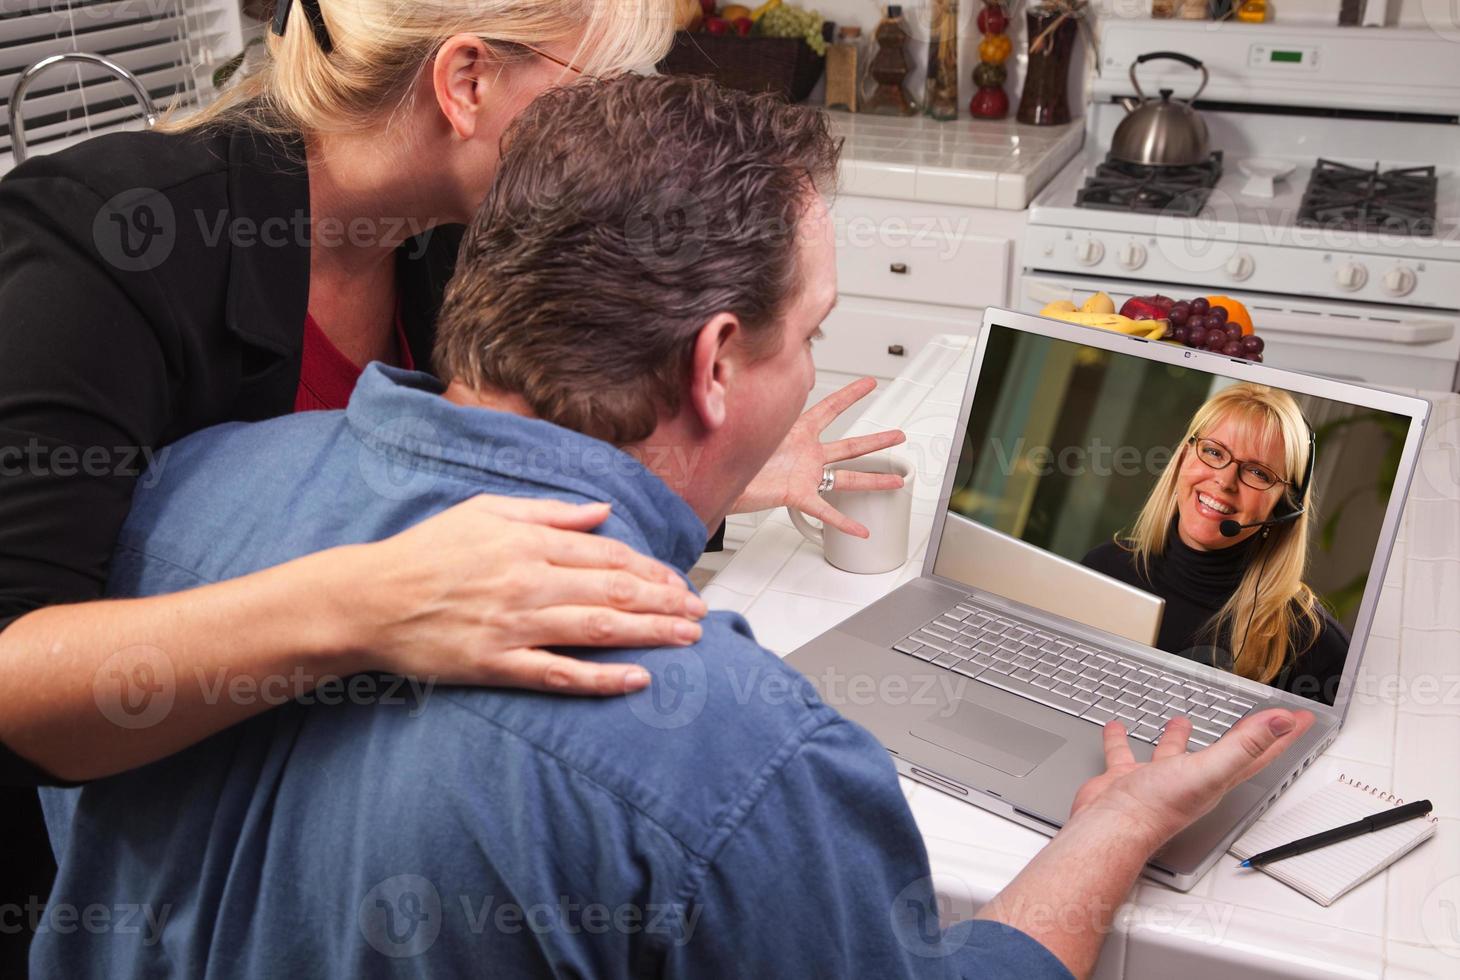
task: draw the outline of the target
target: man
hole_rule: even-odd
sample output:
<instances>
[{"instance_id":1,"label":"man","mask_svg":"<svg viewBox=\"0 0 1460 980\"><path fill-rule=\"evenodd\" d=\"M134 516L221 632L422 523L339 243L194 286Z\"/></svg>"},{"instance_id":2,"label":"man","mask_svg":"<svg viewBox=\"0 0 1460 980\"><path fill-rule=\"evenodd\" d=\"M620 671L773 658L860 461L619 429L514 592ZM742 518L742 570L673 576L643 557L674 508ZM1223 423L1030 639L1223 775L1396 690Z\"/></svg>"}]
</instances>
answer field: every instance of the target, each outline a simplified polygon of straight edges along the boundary
<instances>
[{"instance_id":1,"label":"man","mask_svg":"<svg viewBox=\"0 0 1460 980\"><path fill-rule=\"evenodd\" d=\"M41 975L320 976L1060 976L1089 973L1111 915L1153 849L1284 748L1310 719L1276 711L1246 720L1212 749L1190 757L1169 737L1151 764L1136 765L1118 727L1106 733L1110 772L1085 787L1069 825L977 919L940 931L925 852L888 757L868 734L819 702L807 683L757 644L740 616L712 613L697 645L613 653L639 662L654 676L651 690L609 702L443 687L422 698L307 698L243 724L165 762L47 800L61 868L51 907L140 907L138 932L42 930L32 961ZM811 346L836 297L834 243L823 191L834 177L838 148L815 112L685 79L633 77L575 85L546 95L510 132L497 184L470 232L443 313L437 368L450 382L374 367L345 411L214 430L176 445L155 488L140 494L118 547L114 587L120 595L176 590L256 570L320 548L383 538L482 492L608 503L604 548L630 563L638 552L687 571L732 503L794 423L813 381ZM165 697L166 651L142 651L120 661ZM457 543L405 533L403 548L450 549Z\"/></svg>"}]
</instances>

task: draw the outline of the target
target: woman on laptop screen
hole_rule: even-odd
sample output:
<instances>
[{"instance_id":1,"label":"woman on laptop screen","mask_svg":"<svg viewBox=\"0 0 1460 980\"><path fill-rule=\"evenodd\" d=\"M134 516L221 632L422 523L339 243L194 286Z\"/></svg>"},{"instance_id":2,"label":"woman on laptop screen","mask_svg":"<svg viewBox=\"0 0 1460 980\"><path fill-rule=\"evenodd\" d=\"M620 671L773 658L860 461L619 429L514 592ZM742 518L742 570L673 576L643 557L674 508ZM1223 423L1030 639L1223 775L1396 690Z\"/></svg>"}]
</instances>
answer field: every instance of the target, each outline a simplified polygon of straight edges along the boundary
<instances>
[{"instance_id":1,"label":"woman on laptop screen","mask_svg":"<svg viewBox=\"0 0 1460 980\"><path fill-rule=\"evenodd\" d=\"M1091 550L1083 559L1084 565L1166 599L1157 647L1331 705L1341 677L1350 639L1304 581L1312 503L1310 486L1316 451L1315 438L1293 398L1283 390L1241 382L1209 398L1193 415L1180 446L1158 479L1129 532Z\"/></svg>"}]
</instances>

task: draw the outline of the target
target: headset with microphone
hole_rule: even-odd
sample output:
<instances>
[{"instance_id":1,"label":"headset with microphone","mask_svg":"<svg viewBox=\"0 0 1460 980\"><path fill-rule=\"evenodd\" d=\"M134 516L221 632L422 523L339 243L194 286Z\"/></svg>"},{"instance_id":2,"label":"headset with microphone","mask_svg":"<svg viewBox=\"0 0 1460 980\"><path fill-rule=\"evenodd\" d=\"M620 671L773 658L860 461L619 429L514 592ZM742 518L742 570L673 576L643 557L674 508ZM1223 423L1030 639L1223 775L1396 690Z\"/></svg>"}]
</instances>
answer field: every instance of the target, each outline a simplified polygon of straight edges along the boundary
<instances>
[{"instance_id":1,"label":"headset with microphone","mask_svg":"<svg viewBox=\"0 0 1460 980\"><path fill-rule=\"evenodd\" d=\"M1309 453L1304 475L1297 492L1297 506L1282 515L1262 521L1242 524L1230 519L1222 521L1219 526L1220 533L1227 538L1236 537L1244 528L1263 527L1265 537L1268 528L1297 520L1307 510L1308 494L1316 460L1316 435L1311 425L1305 420L1309 436ZM1234 665L1245 649L1256 610L1256 602L1268 554L1264 551L1254 584L1252 609L1238 649L1233 658ZM1274 683L1280 687L1285 686L1292 665L1287 663Z\"/></svg>"},{"instance_id":2,"label":"headset with microphone","mask_svg":"<svg viewBox=\"0 0 1460 980\"><path fill-rule=\"evenodd\" d=\"M1219 526L1219 531L1225 537L1231 538L1239 535L1242 530L1254 527L1270 527L1297 520L1306 511L1308 491L1314 470L1316 455L1316 435L1309 424L1309 453L1304 476L1297 490L1297 507L1280 516L1261 521L1243 524L1231 519L1223 520Z\"/></svg>"}]
</instances>

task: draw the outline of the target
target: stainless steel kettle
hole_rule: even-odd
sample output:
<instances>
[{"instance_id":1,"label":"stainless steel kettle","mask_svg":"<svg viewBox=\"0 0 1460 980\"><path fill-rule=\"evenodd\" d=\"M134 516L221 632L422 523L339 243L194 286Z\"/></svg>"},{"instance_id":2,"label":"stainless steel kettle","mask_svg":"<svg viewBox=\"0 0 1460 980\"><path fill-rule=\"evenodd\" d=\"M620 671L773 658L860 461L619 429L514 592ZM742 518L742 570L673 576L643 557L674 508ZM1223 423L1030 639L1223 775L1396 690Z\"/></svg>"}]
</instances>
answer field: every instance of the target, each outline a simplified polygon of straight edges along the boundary
<instances>
[{"instance_id":1,"label":"stainless steel kettle","mask_svg":"<svg viewBox=\"0 0 1460 980\"><path fill-rule=\"evenodd\" d=\"M1181 53L1164 51L1143 54L1136 59L1130 70L1131 81L1140 100L1139 104L1126 100L1127 115L1118 126L1113 137L1110 156L1116 160L1150 166L1182 166L1204 162L1208 157L1208 131L1205 122L1192 106L1209 82L1209 72L1199 60ZM1172 99L1173 89L1159 89L1160 100L1150 99L1142 90L1136 77L1136 67L1154 60L1175 60L1202 72L1202 81L1195 94L1184 102Z\"/></svg>"}]
</instances>

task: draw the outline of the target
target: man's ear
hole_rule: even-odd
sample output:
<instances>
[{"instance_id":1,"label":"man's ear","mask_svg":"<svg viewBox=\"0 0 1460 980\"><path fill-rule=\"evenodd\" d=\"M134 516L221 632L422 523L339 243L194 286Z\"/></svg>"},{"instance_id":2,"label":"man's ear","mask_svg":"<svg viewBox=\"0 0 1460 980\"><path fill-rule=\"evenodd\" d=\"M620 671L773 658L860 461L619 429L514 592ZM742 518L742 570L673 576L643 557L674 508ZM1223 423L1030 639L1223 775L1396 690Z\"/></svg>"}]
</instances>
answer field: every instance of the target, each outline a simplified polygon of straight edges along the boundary
<instances>
[{"instance_id":1,"label":"man's ear","mask_svg":"<svg viewBox=\"0 0 1460 980\"><path fill-rule=\"evenodd\" d=\"M709 320L699 333L693 346L689 380L689 403L701 425L708 432L715 432L724 425L728 414L728 391L741 361L739 346L741 327L737 317L729 313L721 313Z\"/></svg>"},{"instance_id":2,"label":"man's ear","mask_svg":"<svg viewBox=\"0 0 1460 980\"><path fill-rule=\"evenodd\" d=\"M480 38L467 34L459 34L448 39L439 49L432 66L432 83L434 95L445 119L460 140L469 140L475 135L483 105L488 97L488 72L495 74L497 68L486 45Z\"/></svg>"}]
</instances>

